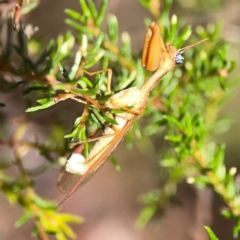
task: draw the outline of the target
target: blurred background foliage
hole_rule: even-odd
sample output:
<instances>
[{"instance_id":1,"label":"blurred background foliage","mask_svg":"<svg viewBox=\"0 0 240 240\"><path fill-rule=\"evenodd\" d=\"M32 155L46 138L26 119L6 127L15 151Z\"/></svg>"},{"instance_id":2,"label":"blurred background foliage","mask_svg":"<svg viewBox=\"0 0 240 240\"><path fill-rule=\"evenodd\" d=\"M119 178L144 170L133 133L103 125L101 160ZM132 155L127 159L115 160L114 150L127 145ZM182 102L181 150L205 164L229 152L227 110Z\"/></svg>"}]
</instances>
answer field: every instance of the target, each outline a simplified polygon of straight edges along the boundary
<instances>
[{"instance_id":1,"label":"blurred background foliage","mask_svg":"<svg viewBox=\"0 0 240 240\"><path fill-rule=\"evenodd\" d=\"M211 226L220 239L228 239L237 238L240 226L239 199L239 184L237 172L237 150L226 152L226 142L238 149L237 126L233 121L239 117L226 117L228 108L236 113L236 92L239 76L237 71L233 72L238 54L236 49L231 50L223 39L230 41L234 47L237 41L234 29L239 29L234 22L234 14L223 24L224 15L227 7L233 11L235 2L215 1L175 1L141 0L137 3L106 1L79 0L70 1L65 7L55 0L49 8L47 0L41 2L38 10L36 1L27 1L22 7L15 7L16 2L1 2L1 49L0 70L1 88L0 168L0 187L5 196L11 204L12 214L8 214L10 206L6 201L0 206L3 216L7 216L2 228L3 239L29 238L32 226L32 233L42 239L48 239L50 234L59 239L77 238L90 239L100 238L116 240L119 233L122 239L171 239L199 239L209 239L204 229L205 225ZM195 47L184 54L185 60L184 64L167 74L152 92L146 110L127 135L125 141L132 152L128 154L123 144L113 161L116 168L123 167L119 175L110 164L104 166L96 176L80 190L63 206L64 210L73 214L65 214L56 209L61 198L58 194L55 185L60 167L71 151L68 146L69 142L85 140L86 134L101 126L100 122L104 123L110 121L102 112L90 106L90 113L85 122L81 124L83 107L78 96L85 94L104 104L107 98L106 90L107 74L102 72L90 78L83 70L94 71L109 68L113 70L112 93L134 86L140 86L152 75L141 68L140 59L145 30L151 21L155 21L159 24L164 41L180 48L204 38L210 38L207 42ZM86 224L71 228L68 223L83 223L81 216L85 216ZM65 8L65 15L57 14L57 9ZM232 126L233 132L230 138L225 132ZM145 228L139 232L133 229L135 219L137 228ZM136 199L141 194L139 201L143 207L138 206ZM157 230L152 228L160 223L161 227ZM215 235L207 228L210 238ZM21 22L17 17L21 8ZM85 149L90 148L92 144L85 144ZM224 223L224 233L219 225ZM45 199L55 199L54 203ZM22 6L22 1L18 1L18 5ZM215 191L217 200L213 200ZM18 230L14 230L14 221Z\"/></svg>"}]
</instances>

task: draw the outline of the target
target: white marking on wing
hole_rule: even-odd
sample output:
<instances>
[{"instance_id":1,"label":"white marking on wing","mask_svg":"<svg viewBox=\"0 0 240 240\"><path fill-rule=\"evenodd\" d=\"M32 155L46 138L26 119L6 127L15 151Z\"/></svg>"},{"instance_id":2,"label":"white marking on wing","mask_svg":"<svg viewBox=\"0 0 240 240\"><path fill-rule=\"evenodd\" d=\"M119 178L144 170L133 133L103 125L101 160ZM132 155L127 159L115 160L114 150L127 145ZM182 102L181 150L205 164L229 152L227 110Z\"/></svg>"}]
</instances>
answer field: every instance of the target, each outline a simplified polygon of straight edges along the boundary
<instances>
[{"instance_id":1,"label":"white marking on wing","mask_svg":"<svg viewBox=\"0 0 240 240\"><path fill-rule=\"evenodd\" d=\"M74 152L68 160L66 166L66 171L74 174L78 174L82 175L87 171L88 167L85 163L86 163L86 160L84 156L80 154L76 154Z\"/></svg>"},{"instance_id":2,"label":"white marking on wing","mask_svg":"<svg viewBox=\"0 0 240 240\"><path fill-rule=\"evenodd\" d=\"M79 154L73 153L71 156L68 160L66 166L66 171L75 174L83 175L94 162L100 157L102 153L101 149L102 149L106 146L114 139L114 135L111 136L107 137L106 137L99 140L95 143L92 149L89 154L87 159L82 155L78 153ZM116 117L115 119L118 124L116 129L120 131L125 125L127 121L127 120L121 117ZM113 134L116 132L110 127L106 127L103 132L103 135ZM87 161L90 160L92 161Z\"/></svg>"}]
</instances>

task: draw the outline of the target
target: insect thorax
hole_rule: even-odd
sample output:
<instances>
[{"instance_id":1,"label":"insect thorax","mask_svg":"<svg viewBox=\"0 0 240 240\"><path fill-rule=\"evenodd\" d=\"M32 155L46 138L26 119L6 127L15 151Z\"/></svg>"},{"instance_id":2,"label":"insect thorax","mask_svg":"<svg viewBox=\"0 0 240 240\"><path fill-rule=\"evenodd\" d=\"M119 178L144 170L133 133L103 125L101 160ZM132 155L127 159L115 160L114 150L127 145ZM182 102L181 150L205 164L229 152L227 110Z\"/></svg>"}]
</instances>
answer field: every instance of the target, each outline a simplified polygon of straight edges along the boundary
<instances>
[{"instance_id":1,"label":"insect thorax","mask_svg":"<svg viewBox=\"0 0 240 240\"><path fill-rule=\"evenodd\" d=\"M107 108L114 109L127 109L129 108L134 111L140 111L144 109L145 108L148 97L149 96L145 96L143 92L139 88L135 87L133 87L128 89L127 89L120 92L112 96L105 104Z\"/></svg>"}]
</instances>

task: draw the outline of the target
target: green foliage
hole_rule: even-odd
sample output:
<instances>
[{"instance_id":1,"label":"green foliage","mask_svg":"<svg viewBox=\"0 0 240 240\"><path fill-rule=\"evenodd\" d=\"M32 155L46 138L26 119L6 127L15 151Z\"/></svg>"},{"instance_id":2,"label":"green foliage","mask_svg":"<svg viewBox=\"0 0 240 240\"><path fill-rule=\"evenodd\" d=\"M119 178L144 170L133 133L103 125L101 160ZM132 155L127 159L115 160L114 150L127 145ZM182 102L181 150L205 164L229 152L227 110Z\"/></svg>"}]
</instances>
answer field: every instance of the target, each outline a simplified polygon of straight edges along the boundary
<instances>
[{"instance_id":1,"label":"green foliage","mask_svg":"<svg viewBox=\"0 0 240 240\"><path fill-rule=\"evenodd\" d=\"M131 40L129 34L125 32L119 37L117 17L113 15L107 15L107 28L102 30L101 25L106 14L107 1L103 0L98 10L92 0L80 0L81 13L70 9L66 9L67 18L65 22L74 30L74 34L68 32L49 42L47 50L39 43L35 45L28 39L21 24L18 32L13 32L11 20L1 20L6 26L6 39L1 44L0 71L15 77L10 82L0 74L1 91L6 93L20 88L27 106L24 124L19 125L13 136L1 136L0 144L12 148L14 155L14 163L19 169L19 176L15 178L9 177L4 171L13 165L6 159L0 160L0 188L10 202L22 206L24 210L23 216L14 224L18 228L32 218L35 226L34 233L43 237L47 234L54 234L57 240L76 237L67 223L83 223L82 218L57 212L57 206L53 203L43 199L35 193L31 176L41 173L65 160L68 148L64 143L64 138L70 141L70 148L84 141L84 155L87 156L93 144L92 142L86 142L87 138L98 129L103 129L107 125L117 123L105 111L104 104L113 94L129 87L140 86L152 75L141 68L140 54L133 56L131 50ZM155 6L161 1L151 0L140 0L140 3L150 11L161 28L164 42L171 42L178 48L182 48L187 40L192 43L208 37L208 41L187 51L185 55L186 62L167 74L150 94L150 101L139 121L134 123L132 128L126 137L128 147L132 147L132 142L148 141L151 136L160 137L164 134L166 148L159 153L160 170L166 172L160 189L155 189L139 197L143 208L136 223L141 228L153 219L162 215L166 204L173 200L178 186L183 181L203 189L210 187L224 200L229 209L222 211L223 216L237 221L233 231L234 238L238 236L240 229L239 191L235 183L236 168L226 169L224 162L225 144L217 145L214 141L215 136L227 130L230 124L228 119L219 119L218 114L225 101L231 94L236 82L227 75L234 70L235 63L227 59L228 45L219 40L222 27L221 21L204 27L196 27L196 34L192 36L192 29L174 15L170 18L171 0L165 0L162 12ZM67 133L62 125L55 124L48 139L41 145L37 139L29 141L22 139L27 130L27 123L34 116L34 112L48 108L71 98L85 106L82 116L77 116L71 132ZM22 161L26 153L32 149L47 159L46 164L30 171L23 168ZM115 158L110 158L118 172L121 167ZM103 71L92 74L88 71L92 66ZM217 239L211 229L205 227L211 239ZM148 26L152 20L146 18L145 22ZM5 107L9 103L0 103L0 107ZM13 43L14 34L17 39L17 43ZM109 68L114 75L111 80ZM110 79L112 88L109 92ZM59 120L57 115L53 122ZM17 55L18 61L14 61Z\"/></svg>"},{"instance_id":2,"label":"green foliage","mask_svg":"<svg viewBox=\"0 0 240 240\"><path fill-rule=\"evenodd\" d=\"M209 227L205 226L205 228L209 236L210 240L218 240L218 239L214 233Z\"/></svg>"}]
</instances>

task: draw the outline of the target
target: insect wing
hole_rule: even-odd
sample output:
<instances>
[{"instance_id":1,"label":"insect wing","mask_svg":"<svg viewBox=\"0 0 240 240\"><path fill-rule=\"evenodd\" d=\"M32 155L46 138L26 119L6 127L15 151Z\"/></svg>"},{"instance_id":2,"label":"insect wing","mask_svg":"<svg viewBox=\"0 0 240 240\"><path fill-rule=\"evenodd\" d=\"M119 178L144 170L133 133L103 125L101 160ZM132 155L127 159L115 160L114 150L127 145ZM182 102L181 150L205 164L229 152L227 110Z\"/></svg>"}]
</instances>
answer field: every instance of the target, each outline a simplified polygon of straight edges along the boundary
<instances>
[{"instance_id":1,"label":"insect wing","mask_svg":"<svg viewBox=\"0 0 240 240\"><path fill-rule=\"evenodd\" d=\"M89 179L107 159L108 157L111 153L116 147L122 139L129 129L133 122L137 117L137 115L133 115L132 119L128 121L122 129L118 132L116 134L110 143L101 149L101 154L97 153L98 159L94 160L94 155L91 160L90 158L88 161L92 161L93 163L86 172L86 173L81 176L77 175L77 178L75 178L74 174L68 173L65 169L65 172L61 177L60 181L58 183L58 188L61 189L61 192L66 192L66 190L71 189L65 197L61 202L59 205L62 205L78 188L79 187ZM66 183L63 183L64 179L66 180Z\"/></svg>"},{"instance_id":2,"label":"insect wing","mask_svg":"<svg viewBox=\"0 0 240 240\"><path fill-rule=\"evenodd\" d=\"M58 189L61 194L67 194L75 184L78 180L80 176L81 175L75 174L73 174L67 171L66 170L66 163L61 169L59 175L58 174L57 187ZM81 154L83 150L84 146L83 143L76 148L72 154Z\"/></svg>"},{"instance_id":3,"label":"insect wing","mask_svg":"<svg viewBox=\"0 0 240 240\"><path fill-rule=\"evenodd\" d=\"M58 176L57 187L61 194L66 194L70 191L79 179L80 176L77 174L73 174L69 172L66 171L66 166L63 166Z\"/></svg>"}]
</instances>

